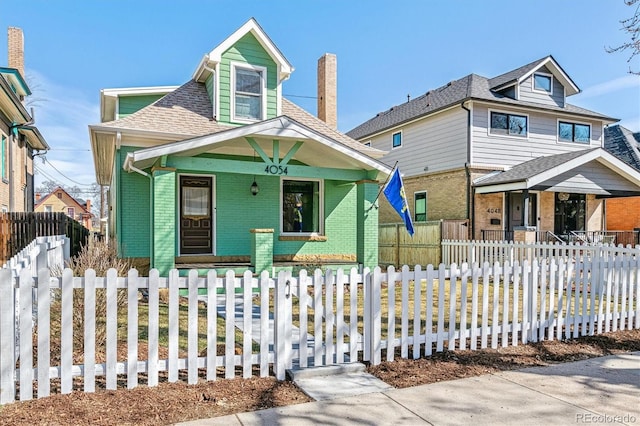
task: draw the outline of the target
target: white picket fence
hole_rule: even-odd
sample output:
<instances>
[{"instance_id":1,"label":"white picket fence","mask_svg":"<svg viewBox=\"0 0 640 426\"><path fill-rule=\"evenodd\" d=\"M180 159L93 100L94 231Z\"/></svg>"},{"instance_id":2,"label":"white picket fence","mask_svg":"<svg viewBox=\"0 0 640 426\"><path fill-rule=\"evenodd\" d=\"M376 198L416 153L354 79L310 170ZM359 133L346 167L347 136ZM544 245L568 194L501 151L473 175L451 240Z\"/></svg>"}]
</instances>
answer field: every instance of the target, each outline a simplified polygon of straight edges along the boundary
<instances>
[{"instance_id":1,"label":"white picket fence","mask_svg":"<svg viewBox=\"0 0 640 426\"><path fill-rule=\"evenodd\" d=\"M554 259L558 262L561 258L566 261L584 255L592 258L605 255L607 256L638 252L640 246L616 246L612 244L585 244L540 242L534 243L506 241L459 240L443 240L441 243L442 263L449 264L475 263L479 264L499 262L522 262L528 259L530 263L534 258L541 259Z\"/></svg>"},{"instance_id":2,"label":"white picket fence","mask_svg":"<svg viewBox=\"0 0 640 426\"><path fill-rule=\"evenodd\" d=\"M188 277L179 277L175 269L164 279L153 269L148 277L139 277L135 269L125 277L117 277L113 269L102 279L89 269L83 277L73 277L69 269L59 278L51 277L47 270L41 270L35 278L26 269L16 280L7 269L0 271L0 370L0 403L32 399L37 383L37 397L49 396L53 378L63 394L78 388L91 393L98 387L117 389L119 381L131 389L143 382L154 387L162 380L177 382L183 374L191 385L201 379L216 380L219 374L226 378L270 375L270 366L278 379L285 379L285 369L364 360L374 365L397 356L416 358L445 350L495 348L549 339L565 339L611 331L640 328L640 266L638 252L609 256L605 253L597 259L580 256L570 261L550 259L477 266L410 267L355 271L300 272L296 277L282 271L275 280L264 273L257 278L248 271L238 277L231 271L220 277L213 270L205 277L198 277L196 271L190 271ZM97 363L95 305L96 291L106 291L106 333L105 362ZM84 297L83 364L74 365L73 297ZM60 353L53 354L50 326L51 289L59 289L62 307ZM15 315L13 294L21 305L18 323L20 337L18 366L14 354ZM126 319L118 320L116 299L118 290L127 292ZM147 318L148 351L140 351L139 323ZM168 289L168 305L160 304L160 290ZM126 359L118 359L118 347L126 345ZM180 325L180 310L187 310L187 324ZM140 289L148 290L148 301L139 300ZM186 335L186 348L180 349L179 335ZM166 343L161 343L161 328L167 328ZM204 313L198 311L198 300L206 302ZM38 313L36 322L32 321L33 302ZM162 346L167 350L166 359L159 359ZM54 354L61 361L52 366L50 360ZM143 319L139 312L143 306L149 311ZM118 326L127 328L118 339ZM32 288L37 288L37 300L32 299ZM160 315L160 308L168 310L166 315ZM197 294L206 288L206 297Z\"/></svg>"},{"instance_id":3,"label":"white picket fence","mask_svg":"<svg viewBox=\"0 0 640 426\"><path fill-rule=\"evenodd\" d=\"M22 270L27 269L31 271L33 276L36 276L39 269L46 268L52 269L55 268L63 269L66 261L70 259L70 239L64 235L58 235L56 236L50 236L38 237L5 263L1 268L11 270L14 277L19 276Z\"/></svg>"}]
</instances>

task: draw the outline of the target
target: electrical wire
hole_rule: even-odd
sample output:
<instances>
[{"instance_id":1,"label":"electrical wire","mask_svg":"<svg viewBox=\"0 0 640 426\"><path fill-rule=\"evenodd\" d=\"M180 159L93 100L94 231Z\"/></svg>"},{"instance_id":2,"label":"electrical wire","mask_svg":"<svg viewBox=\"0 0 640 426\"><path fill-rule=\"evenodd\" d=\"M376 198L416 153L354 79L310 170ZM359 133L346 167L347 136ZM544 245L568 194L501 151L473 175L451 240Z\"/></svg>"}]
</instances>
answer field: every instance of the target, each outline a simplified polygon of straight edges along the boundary
<instances>
[{"instance_id":1,"label":"electrical wire","mask_svg":"<svg viewBox=\"0 0 640 426\"><path fill-rule=\"evenodd\" d=\"M48 164L62 176L68 180L78 185L85 186L91 186L91 184L86 184L78 182L70 178L63 173L58 169L48 160L47 161L46 159L45 164Z\"/></svg>"}]
</instances>

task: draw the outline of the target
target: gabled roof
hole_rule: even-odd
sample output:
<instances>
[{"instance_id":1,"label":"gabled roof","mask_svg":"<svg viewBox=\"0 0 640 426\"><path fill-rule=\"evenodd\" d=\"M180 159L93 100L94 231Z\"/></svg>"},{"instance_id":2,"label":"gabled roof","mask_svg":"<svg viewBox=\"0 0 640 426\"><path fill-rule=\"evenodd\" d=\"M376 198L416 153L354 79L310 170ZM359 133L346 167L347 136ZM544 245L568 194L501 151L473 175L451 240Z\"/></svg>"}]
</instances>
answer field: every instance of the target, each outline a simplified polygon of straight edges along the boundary
<instances>
[{"instance_id":1,"label":"gabled roof","mask_svg":"<svg viewBox=\"0 0 640 426\"><path fill-rule=\"evenodd\" d=\"M640 173L602 148L593 148L537 158L517 165L506 171L489 174L475 180L473 184L476 188L476 193L485 193L522 190L529 189L539 189L543 183L564 173L590 162L595 161L603 165L621 177L633 183L640 194Z\"/></svg>"},{"instance_id":2,"label":"gabled roof","mask_svg":"<svg viewBox=\"0 0 640 426\"><path fill-rule=\"evenodd\" d=\"M565 95L568 96L579 93L580 89L564 71L551 55L496 77L490 79L489 83L491 90L501 90L512 85L520 84L527 78L544 66L551 71L555 77L559 79L565 88Z\"/></svg>"},{"instance_id":3,"label":"gabled roof","mask_svg":"<svg viewBox=\"0 0 640 426\"><path fill-rule=\"evenodd\" d=\"M604 148L618 158L636 169L640 171L640 132L634 133L622 126L617 125L605 127L604 134Z\"/></svg>"},{"instance_id":4,"label":"gabled roof","mask_svg":"<svg viewBox=\"0 0 640 426\"><path fill-rule=\"evenodd\" d=\"M112 174L117 132L151 136L173 142L228 131L239 127L223 124L211 119L213 115L212 106L204 84L191 80L152 104L128 116L118 120L89 126L97 180L100 185L108 185ZM283 97L282 102L282 115L289 118L316 133L372 158L380 158L385 153L377 149L365 146L333 128Z\"/></svg>"},{"instance_id":5,"label":"gabled roof","mask_svg":"<svg viewBox=\"0 0 640 426\"><path fill-rule=\"evenodd\" d=\"M216 64L221 63L222 54L235 44L239 40L247 34L251 33L276 63L280 71L279 80L282 81L287 79L294 70L294 68L268 36L254 18L250 18L249 20L210 52L203 57L194 73L192 78L197 81L203 81L206 76L211 71L206 68L214 68Z\"/></svg>"},{"instance_id":6,"label":"gabled roof","mask_svg":"<svg viewBox=\"0 0 640 426\"><path fill-rule=\"evenodd\" d=\"M237 127L213 134L139 150L127 154L123 168L130 172L150 167L161 157L170 155L175 156L191 157L206 153L240 154L249 155L255 150L245 139L266 141L267 145L261 149L272 155L267 146L276 138L284 152L300 140L303 144L295 149L295 158L304 164L316 167L339 168L358 170L376 170L387 175L391 172L391 168L362 152L357 143L347 145L327 135L310 128L288 116L280 116L272 119Z\"/></svg>"},{"instance_id":7,"label":"gabled roof","mask_svg":"<svg viewBox=\"0 0 640 426\"><path fill-rule=\"evenodd\" d=\"M360 140L409 122L435 113L457 105L469 100L486 101L547 111L553 111L561 113L567 113L600 120L611 123L618 121L617 119L567 103L562 107L555 105L544 105L537 103L513 99L497 92L494 88L498 87L507 88L509 82L513 84L526 78L542 66L550 68L557 68L557 76L566 75L552 57L549 56L492 79L475 74L471 74L450 82L443 86L428 92L407 102L392 107L388 110L380 113L346 133L350 137ZM577 88L567 76L567 81Z\"/></svg>"},{"instance_id":8,"label":"gabled roof","mask_svg":"<svg viewBox=\"0 0 640 426\"><path fill-rule=\"evenodd\" d=\"M36 204L35 202L35 207L45 204L46 200L47 200L59 191L63 192L68 198L68 199L72 201L75 206L85 213L93 214L86 209L86 201L77 199L73 197L62 187L58 186L52 191L48 194L40 198L40 199ZM67 202L64 204L68 206Z\"/></svg>"}]
</instances>

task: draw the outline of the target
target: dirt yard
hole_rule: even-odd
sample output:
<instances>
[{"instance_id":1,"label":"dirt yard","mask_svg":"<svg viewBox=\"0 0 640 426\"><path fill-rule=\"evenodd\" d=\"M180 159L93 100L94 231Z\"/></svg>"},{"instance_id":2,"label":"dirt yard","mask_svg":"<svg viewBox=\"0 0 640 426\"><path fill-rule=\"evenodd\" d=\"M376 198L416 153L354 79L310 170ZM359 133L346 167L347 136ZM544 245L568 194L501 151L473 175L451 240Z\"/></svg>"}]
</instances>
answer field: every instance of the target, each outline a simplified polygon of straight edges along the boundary
<instances>
[{"instance_id":1,"label":"dirt yard","mask_svg":"<svg viewBox=\"0 0 640 426\"><path fill-rule=\"evenodd\" d=\"M87 425L159 425L306 402L311 400L290 382L278 382L271 378L254 378L248 379L218 380L214 382L204 382L194 385L161 383L157 388L139 387L133 390L101 391L91 394L76 392L66 395L57 395L37 400L15 403L0 407L0 424L7 425ZM443 352L430 357L414 360L399 359L369 368L370 372L391 385L399 388L486 374L499 371L581 360L593 357L640 350L640 330L616 332L564 342L560 341L545 342L491 350Z\"/></svg>"}]
</instances>

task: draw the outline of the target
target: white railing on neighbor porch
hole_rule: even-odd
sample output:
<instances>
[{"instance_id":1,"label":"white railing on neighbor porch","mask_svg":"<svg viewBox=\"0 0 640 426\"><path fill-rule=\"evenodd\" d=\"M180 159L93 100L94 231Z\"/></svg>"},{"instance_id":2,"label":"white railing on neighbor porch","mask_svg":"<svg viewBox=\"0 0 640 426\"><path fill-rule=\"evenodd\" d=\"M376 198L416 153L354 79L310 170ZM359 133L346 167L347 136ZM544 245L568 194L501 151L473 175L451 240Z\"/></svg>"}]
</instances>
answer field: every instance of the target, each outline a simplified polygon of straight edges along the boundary
<instances>
[{"instance_id":1,"label":"white railing on neighbor porch","mask_svg":"<svg viewBox=\"0 0 640 426\"><path fill-rule=\"evenodd\" d=\"M189 383L196 383L200 378L268 376L272 366L275 377L284 380L286 368L366 360L375 365L398 356L416 358L449 349L495 348L544 340L571 338L618 330L640 328L640 266L638 252L611 255L605 250L599 258L579 255L570 261L549 259L489 265L447 265L382 270L318 271L309 276L305 270L295 277L283 272L274 280L265 273L256 278L248 271L238 277L231 271L220 277L213 271L201 278L192 270L186 278L173 271L164 279L153 269L148 277L140 277L134 269L125 277L117 277L113 269L102 279L89 270L84 277L75 277L66 269L60 278L51 277L47 270L41 270L35 278L25 269L17 280L6 270L0 271L0 295L0 320L0 403L32 399L36 382L38 398L55 392L68 393L75 389L93 392L98 388L115 389L125 383L128 389L143 383L154 387L161 381L176 382L182 377ZM59 290L61 306L60 337L51 334L51 289ZM18 323L20 333L18 366L15 357L13 293L20 304ZM105 292L106 318L95 318L96 293ZM106 320L105 349L96 346L96 323ZM84 327L74 339L74 314L84 317ZM82 297L85 311L73 313L73 299ZM125 306L117 312L118 291L127 293ZM33 289L37 289L35 322L32 317ZM141 335L147 335L147 350L141 350ZM148 290L148 301L138 297L140 289ZM81 350L82 362L74 362L74 353ZM166 290L169 299L160 303L160 294ZM197 291L206 289L208 294L199 296ZM180 336L186 337L186 343L180 343Z\"/></svg>"},{"instance_id":2,"label":"white railing on neighbor porch","mask_svg":"<svg viewBox=\"0 0 640 426\"><path fill-rule=\"evenodd\" d=\"M543 242L531 243L507 241L459 240L443 240L441 246L443 263L448 264L454 263L461 264L465 262L471 264L475 263L482 264L486 262L492 263L497 262L511 262L538 259L555 259L555 261L573 259L582 255L592 258L603 255L604 250L608 256L629 253L637 253L640 246L633 247L629 245L625 247L611 244L601 244L555 243Z\"/></svg>"}]
</instances>

